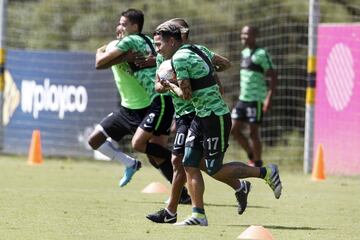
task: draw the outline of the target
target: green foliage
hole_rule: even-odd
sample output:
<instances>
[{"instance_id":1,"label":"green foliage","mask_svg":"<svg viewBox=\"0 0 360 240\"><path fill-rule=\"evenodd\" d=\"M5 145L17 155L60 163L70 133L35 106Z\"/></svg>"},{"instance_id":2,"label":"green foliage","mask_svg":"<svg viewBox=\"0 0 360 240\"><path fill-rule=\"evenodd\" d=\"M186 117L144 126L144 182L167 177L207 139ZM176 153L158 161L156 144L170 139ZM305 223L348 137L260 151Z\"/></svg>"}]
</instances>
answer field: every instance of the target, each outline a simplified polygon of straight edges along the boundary
<instances>
[{"instance_id":1,"label":"green foliage","mask_svg":"<svg viewBox=\"0 0 360 240\"><path fill-rule=\"evenodd\" d=\"M153 0L121 1L109 0L105 2L96 0L43 0L39 1L9 1L8 6L8 43L10 47L41 49L47 48L65 50L82 50L93 51L99 43L113 36L114 27L121 12L127 8L138 8L144 11L146 19L144 28L146 32L151 32L160 23L170 18L181 17L188 19L192 26L198 26L194 30L195 34L200 34L209 27L215 33L219 31L226 32L234 30L238 32L243 24L248 23L258 25L264 29L275 25L302 24L307 21L308 9L307 1L283 0L253 1L249 0L235 1L225 1L221 2L209 0L199 0L195 2L191 0ZM321 4L322 21L338 21L349 22L354 21L353 13L357 10L350 1L334 1L328 0ZM25 40L10 41L18 37ZM11 30L17 28L23 32ZM201 42L207 42L203 38Z\"/></svg>"}]
</instances>

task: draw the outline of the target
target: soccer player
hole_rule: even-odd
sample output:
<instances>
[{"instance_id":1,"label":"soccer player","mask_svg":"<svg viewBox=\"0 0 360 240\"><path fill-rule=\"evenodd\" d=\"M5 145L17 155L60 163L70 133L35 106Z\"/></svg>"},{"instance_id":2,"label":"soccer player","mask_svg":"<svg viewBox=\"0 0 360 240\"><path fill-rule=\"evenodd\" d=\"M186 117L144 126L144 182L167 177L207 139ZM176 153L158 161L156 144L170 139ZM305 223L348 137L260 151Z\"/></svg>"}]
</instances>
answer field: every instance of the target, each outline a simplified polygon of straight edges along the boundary
<instances>
[{"instance_id":1,"label":"soccer player","mask_svg":"<svg viewBox=\"0 0 360 240\"><path fill-rule=\"evenodd\" d=\"M264 164L261 158L262 147L260 137L260 126L264 114L270 109L272 97L275 91L277 79L277 75L274 69L269 53L263 48L257 46L256 39L259 30L255 27L249 26L243 26L241 33L241 42L245 47L241 53L240 87L240 92L239 99L231 114L232 120L232 134L237 141L244 149L247 153L250 165L260 167ZM241 131L246 127L250 128L249 139ZM270 80L268 90L266 83L266 77Z\"/></svg>"},{"instance_id":2,"label":"soccer player","mask_svg":"<svg viewBox=\"0 0 360 240\"><path fill-rule=\"evenodd\" d=\"M162 82L162 84L168 87L184 100L191 101L196 111L194 119L191 123L188 135L186 139L183 163L185 170L193 208L191 217L174 225L185 226L194 225L207 226L208 222L205 213L203 200L204 186L204 182L199 168L202 157L202 150L204 150L204 155L207 173L214 178L230 178L235 179L251 177L262 178L267 182L273 191L276 198L280 198L282 187L277 166L272 164L261 168L248 166L238 162L234 162L223 165L224 154L228 145L228 139L231 127L231 121L230 112L220 93L213 75L214 70L210 60L211 56L204 53L192 45L190 48L182 43L181 34L181 28L176 24L161 25L155 30L154 39L157 50L166 59L171 59L176 76L178 84L172 84L168 82Z\"/></svg>"},{"instance_id":3,"label":"soccer player","mask_svg":"<svg viewBox=\"0 0 360 240\"><path fill-rule=\"evenodd\" d=\"M162 172L168 181L172 182L172 175L173 171L171 163L171 151L166 148L171 122L174 111L170 96L161 95L156 93L154 89L154 83L156 66L140 67L136 66L133 62L128 62L134 76L147 93L150 99L151 104L145 116L135 131L132 141L132 147L136 150L147 154L151 163ZM144 21L144 15L140 10L134 9L128 9L122 13L118 25L117 30L121 38L115 49L111 51L104 51L104 48L100 48L97 53L96 62L97 69L101 69L108 68L116 64L126 61L126 55L131 52L135 52L140 53L144 57L150 54L156 55L151 37L141 34ZM127 172L132 173L131 169L127 167L124 177L127 176ZM124 184L128 182L129 178L126 178Z\"/></svg>"},{"instance_id":4,"label":"soccer player","mask_svg":"<svg viewBox=\"0 0 360 240\"><path fill-rule=\"evenodd\" d=\"M195 115L195 109L191 102L183 100L173 93L172 95L176 116L175 118L176 122L176 133L173 145L172 156L172 162L174 170L173 180L171 190L169 201L166 208L160 210L152 214L145 216L150 220L157 223L175 223L177 220L177 208L180 196L180 192L186 181L186 177L184 168L181 162L184 156L185 144L185 140L192 121ZM236 179L231 179L228 178L224 179L217 179L227 184L235 190L235 195L238 202L238 213L241 214L245 211L247 203L247 196L250 190L250 182L246 181L240 181ZM226 58L211 52L206 48L199 45L195 46L212 56L211 58L212 62L220 72L232 66ZM189 43L189 27L185 20L180 18L174 18L162 24L175 23L181 25L181 33L182 41L185 45ZM162 85L159 78L157 76L156 86L157 91L163 92L169 90ZM157 65L159 70L159 66L164 60L163 55L159 54L157 56ZM204 163L202 160L201 169L205 169Z\"/></svg>"},{"instance_id":5,"label":"soccer player","mask_svg":"<svg viewBox=\"0 0 360 240\"><path fill-rule=\"evenodd\" d=\"M133 135L139 125L146 114L151 103L148 95L144 88L139 81L132 73L129 64L125 62L122 62L111 67L116 85L121 98L121 106L117 112L112 112L101 121L90 135L88 139L88 142L92 149L97 150L111 159L122 163L126 166L125 173L119 184L120 188L124 186L129 182L136 171L140 169L141 165L141 162L122 152L117 146L113 144L113 141L119 142L125 135ZM117 47L111 43L107 45L103 46L97 50L96 58L102 55L104 51L110 51ZM116 27L116 34L119 41L123 37Z\"/></svg>"}]
</instances>

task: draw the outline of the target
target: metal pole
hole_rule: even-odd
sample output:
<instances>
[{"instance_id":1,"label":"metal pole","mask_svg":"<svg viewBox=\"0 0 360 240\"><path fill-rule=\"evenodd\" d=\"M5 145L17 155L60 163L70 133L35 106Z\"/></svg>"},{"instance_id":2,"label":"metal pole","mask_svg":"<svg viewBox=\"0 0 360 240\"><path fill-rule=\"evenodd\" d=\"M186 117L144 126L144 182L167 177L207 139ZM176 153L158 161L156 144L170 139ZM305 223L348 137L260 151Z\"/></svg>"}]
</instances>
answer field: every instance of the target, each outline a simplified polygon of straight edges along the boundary
<instances>
[{"instance_id":1,"label":"metal pole","mask_svg":"<svg viewBox=\"0 0 360 240\"><path fill-rule=\"evenodd\" d=\"M314 109L315 103L316 69L316 62L317 40L317 29L319 22L320 15L319 0L309 0L309 5L308 40L308 48L307 71L308 75L307 76L306 101L305 131L304 150L304 173L310 173L312 169L313 158L314 128Z\"/></svg>"},{"instance_id":2,"label":"metal pole","mask_svg":"<svg viewBox=\"0 0 360 240\"><path fill-rule=\"evenodd\" d=\"M0 0L0 149L4 148L3 147L4 139L3 115L4 92L5 84L4 74L5 62L5 54L4 45L6 20L6 12L7 0Z\"/></svg>"}]
</instances>

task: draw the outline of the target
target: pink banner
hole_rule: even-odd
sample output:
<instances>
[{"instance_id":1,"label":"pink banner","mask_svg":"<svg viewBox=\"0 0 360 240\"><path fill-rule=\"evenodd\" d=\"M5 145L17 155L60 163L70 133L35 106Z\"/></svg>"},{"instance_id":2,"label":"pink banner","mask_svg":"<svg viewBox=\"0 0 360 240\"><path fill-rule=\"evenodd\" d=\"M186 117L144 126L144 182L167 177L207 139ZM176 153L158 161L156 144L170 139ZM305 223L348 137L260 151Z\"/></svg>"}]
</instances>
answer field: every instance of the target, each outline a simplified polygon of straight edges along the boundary
<instances>
[{"instance_id":1,"label":"pink banner","mask_svg":"<svg viewBox=\"0 0 360 240\"><path fill-rule=\"evenodd\" d=\"M314 162L319 143L323 145L324 153L325 169L326 173L351 175L360 174L360 24L320 24L318 33L317 68L316 91L314 146Z\"/></svg>"}]
</instances>

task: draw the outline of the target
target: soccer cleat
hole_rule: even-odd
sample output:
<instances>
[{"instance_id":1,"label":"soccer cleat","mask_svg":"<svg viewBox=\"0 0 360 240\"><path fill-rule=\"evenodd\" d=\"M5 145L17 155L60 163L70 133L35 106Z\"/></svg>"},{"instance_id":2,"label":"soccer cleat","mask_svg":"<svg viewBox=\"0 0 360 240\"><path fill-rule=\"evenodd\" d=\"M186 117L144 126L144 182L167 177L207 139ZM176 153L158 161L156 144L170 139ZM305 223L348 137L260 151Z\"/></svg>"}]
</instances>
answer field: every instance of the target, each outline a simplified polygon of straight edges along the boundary
<instances>
[{"instance_id":1,"label":"soccer cleat","mask_svg":"<svg viewBox=\"0 0 360 240\"><path fill-rule=\"evenodd\" d=\"M146 218L147 218L153 222L158 223L175 223L177 220L177 214L176 214L173 216L170 215L166 210L167 209L161 209L155 213L147 215Z\"/></svg>"},{"instance_id":2,"label":"soccer cleat","mask_svg":"<svg viewBox=\"0 0 360 240\"><path fill-rule=\"evenodd\" d=\"M141 168L141 162L136 160L134 165L129 167L126 167L123 178L119 181L119 185L120 187L124 187L127 183L129 183L132 177L135 173L137 171Z\"/></svg>"},{"instance_id":3,"label":"soccer cleat","mask_svg":"<svg viewBox=\"0 0 360 240\"><path fill-rule=\"evenodd\" d=\"M247 201L248 195L251 189L251 183L248 181L244 181L246 180L242 181L241 182L242 188L236 192L235 193L236 198L238 203L238 214L240 214L241 215L245 210L247 206Z\"/></svg>"},{"instance_id":4,"label":"soccer cleat","mask_svg":"<svg viewBox=\"0 0 360 240\"><path fill-rule=\"evenodd\" d=\"M280 198L282 190L282 184L280 178L279 171L277 165L273 164L268 164L266 167L267 172L265 177L264 179L269 186L270 186L274 193L275 198L278 199Z\"/></svg>"},{"instance_id":5,"label":"soccer cleat","mask_svg":"<svg viewBox=\"0 0 360 240\"><path fill-rule=\"evenodd\" d=\"M190 217L181 222L173 224L176 226L204 226L208 226L208 222L206 218L207 217L201 218L197 218L193 216L190 216Z\"/></svg>"}]
</instances>

